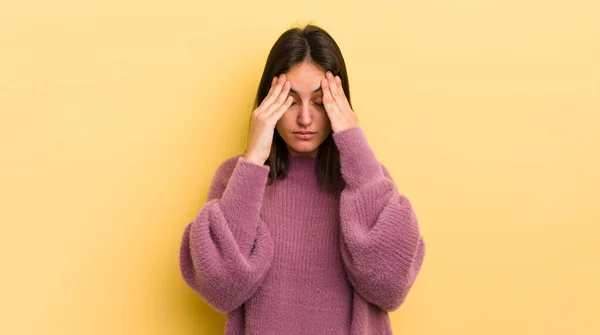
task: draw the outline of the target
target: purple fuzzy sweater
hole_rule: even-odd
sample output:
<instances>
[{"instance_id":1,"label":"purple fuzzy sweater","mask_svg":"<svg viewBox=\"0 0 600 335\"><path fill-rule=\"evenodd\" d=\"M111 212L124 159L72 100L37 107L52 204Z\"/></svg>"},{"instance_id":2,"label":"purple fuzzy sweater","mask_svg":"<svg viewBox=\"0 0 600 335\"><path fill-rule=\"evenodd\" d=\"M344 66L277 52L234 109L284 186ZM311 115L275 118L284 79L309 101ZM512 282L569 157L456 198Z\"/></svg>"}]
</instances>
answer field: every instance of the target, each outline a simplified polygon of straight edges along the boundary
<instances>
[{"instance_id":1,"label":"purple fuzzy sweater","mask_svg":"<svg viewBox=\"0 0 600 335\"><path fill-rule=\"evenodd\" d=\"M361 127L354 127L332 134L334 141L340 153L342 176L346 182L346 188L336 196L328 193L319 186L315 172L316 157L290 156L290 168L286 177L267 186L269 166L248 162L242 155L232 156L220 165L212 181L207 201L195 218L185 229L180 250L181 273L186 283L213 308L227 314L226 335L250 334L254 335L309 334L345 335L392 334L388 312L395 310L403 303L420 270L425 251L424 241L419 229L418 220L408 199L398 192L394 182L386 167L378 161Z\"/></svg>"}]
</instances>

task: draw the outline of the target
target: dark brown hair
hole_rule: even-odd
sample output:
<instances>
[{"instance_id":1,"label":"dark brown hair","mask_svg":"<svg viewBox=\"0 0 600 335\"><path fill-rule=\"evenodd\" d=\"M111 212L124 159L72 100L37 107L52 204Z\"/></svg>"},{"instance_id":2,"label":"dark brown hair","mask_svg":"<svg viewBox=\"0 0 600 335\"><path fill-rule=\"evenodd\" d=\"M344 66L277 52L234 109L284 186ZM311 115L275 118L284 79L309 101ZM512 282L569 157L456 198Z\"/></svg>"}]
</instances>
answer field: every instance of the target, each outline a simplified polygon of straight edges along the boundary
<instances>
[{"instance_id":1,"label":"dark brown hair","mask_svg":"<svg viewBox=\"0 0 600 335\"><path fill-rule=\"evenodd\" d=\"M323 29L315 25L309 24L302 28L291 28L284 32L274 44L268 56L253 106L253 110L257 108L267 95L271 86L271 82L274 77L286 72L297 63L308 62L325 71L330 71L341 78L343 90L351 106L348 77L344 60L340 49L332 37ZM345 184L341 174L339 152L330 133L319 147L317 152L316 173L318 180L327 191L337 194L344 188ZM274 180L284 178L289 167L289 154L285 142L275 128L270 154L265 164L270 166L269 179L268 184L272 184Z\"/></svg>"}]
</instances>

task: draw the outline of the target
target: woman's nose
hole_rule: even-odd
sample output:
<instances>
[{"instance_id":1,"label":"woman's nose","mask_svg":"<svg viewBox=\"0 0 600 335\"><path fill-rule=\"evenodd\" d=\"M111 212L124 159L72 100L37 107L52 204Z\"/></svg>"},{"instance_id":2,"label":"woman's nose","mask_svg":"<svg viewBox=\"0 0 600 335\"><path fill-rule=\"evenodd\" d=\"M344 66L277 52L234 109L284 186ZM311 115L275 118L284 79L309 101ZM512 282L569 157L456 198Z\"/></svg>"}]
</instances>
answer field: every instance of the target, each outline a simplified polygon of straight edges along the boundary
<instances>
[{"instance_id":1,"label":"woman's nose","mask_svg":"<svg viewBox=\"0 0 600 335\"><path fill-rule=\"evenodd\" d=\"M311 111L308 104L303 104L300 110L300 112L298 118L298 123L301 124L305 125L310 124L312 120L312 116Z\"/></svg>"}]
</instances>

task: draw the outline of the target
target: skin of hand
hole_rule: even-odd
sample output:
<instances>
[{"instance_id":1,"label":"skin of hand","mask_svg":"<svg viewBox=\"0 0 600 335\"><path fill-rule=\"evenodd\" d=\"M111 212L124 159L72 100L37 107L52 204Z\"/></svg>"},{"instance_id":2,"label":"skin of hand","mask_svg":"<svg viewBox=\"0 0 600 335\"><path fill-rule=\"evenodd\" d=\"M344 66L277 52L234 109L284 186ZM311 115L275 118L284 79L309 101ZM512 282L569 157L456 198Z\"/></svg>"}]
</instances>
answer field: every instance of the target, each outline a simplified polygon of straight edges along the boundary
<instances>
[{"instance_id":1,"label":"skin of hand","mask_svg":"<svg viewBox=\"0 0 600 335\"><path fill-rule=\"evenodd\" d=\"M341 80L339 76L335 76L329 71L326 72L326 78L321 79L321 84L323 91L323 102L331 124L331 128L334 133L353 127L359 126L358 118L351 108L343 90Z\"/></svg>"},{"instance_id":2,"label":"skin of hand","mask_svg":"<svg viewBox=\"0 0 600 335\"><path fill-rule=\"evenodd\" d=\"M278 77L274 77L272 81L270 90L259 106L252 112L252 122L250 132L248 149L244 157L247 160L262 165L268 158L270 151L276 123L287 110L293 101L292 97L288 95L291 86L290 82L286 80L285 74L282 74Z\"/></svg>"}]
</instances>

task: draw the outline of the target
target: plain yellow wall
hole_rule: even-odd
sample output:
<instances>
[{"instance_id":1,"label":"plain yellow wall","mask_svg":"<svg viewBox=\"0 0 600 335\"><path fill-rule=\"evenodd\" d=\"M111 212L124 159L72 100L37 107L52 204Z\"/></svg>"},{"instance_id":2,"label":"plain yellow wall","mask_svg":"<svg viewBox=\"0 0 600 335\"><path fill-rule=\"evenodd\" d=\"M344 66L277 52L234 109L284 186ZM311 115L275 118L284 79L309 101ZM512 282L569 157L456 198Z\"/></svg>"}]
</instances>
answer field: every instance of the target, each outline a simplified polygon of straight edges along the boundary
<instances>
[{"instance_id":1,"label":"plain yellow wall","mask_svg":"<svg viewBox=\"0 0 600 335\"><path fill-rule=\"evenodd\" d=\"M223 160L244 150L252 101L270 47L285 28L314 22L329 31L339 44L347 62L354 108L373 148L415 207L429 248L422 271L405 304L390 316L396 334L600 334L600 205L600 3L592 0L550 1L534 0L376 1L362 4L339 1L202 2L194 1L0 1L0 212L1 232L0 334L222 334L226 320L187 288L179 274L178 255L182 231L204 203L213 172Z\"/></svg>"}]
</instances>

